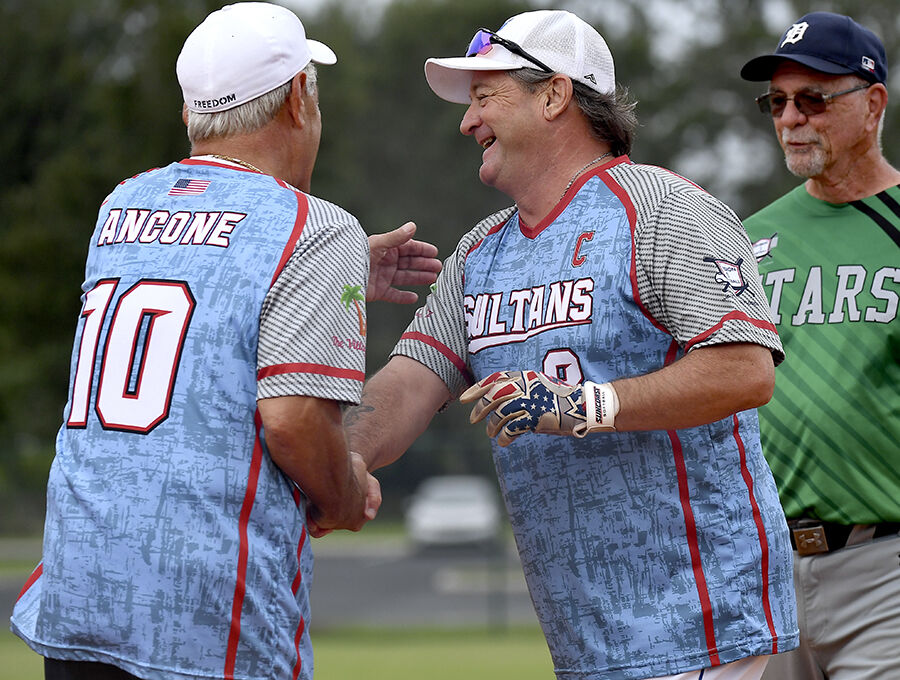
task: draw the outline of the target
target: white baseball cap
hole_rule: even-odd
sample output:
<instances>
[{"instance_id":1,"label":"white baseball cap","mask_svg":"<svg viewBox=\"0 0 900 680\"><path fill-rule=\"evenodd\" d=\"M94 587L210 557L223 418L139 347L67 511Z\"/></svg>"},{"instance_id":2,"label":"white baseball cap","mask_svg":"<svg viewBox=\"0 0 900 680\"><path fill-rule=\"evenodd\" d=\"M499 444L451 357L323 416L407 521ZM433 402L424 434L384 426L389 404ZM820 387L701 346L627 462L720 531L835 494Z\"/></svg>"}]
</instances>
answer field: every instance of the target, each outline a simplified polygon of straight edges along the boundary
<instances>
[{"instance_id":1,"label":"white baseball cap","mask_svg":"<svg viewBox=\"0 0 900 680\"><path fill-rule=\"evenodd\" d=\"M188 37L177 60L176 70L186 106L192 111L206 113L225 111L250 101L288 82L312 61L323 64L334 64L337 60L335 53L323 43L306 38L305 30L299 18L285 7L263 2L246 2L226 6L210 14Z\"/></svg>"},{"instance_id":2,"label":"white baseball cap","mask_svg":"<svg viewBox=\"0 0 900 680\"><path fill-rule=\"evenodd\" d=\"M431 89L442 99L456 103L469 104L469 90L473 71L512 70L522 68L531 68L561 73L600 93L613 93L615 89L615 74L613 58L605 41L595 29L573 13L561 10L538 10L519 14L507 20L496 33L480 29L471 42L467 57L431 58L425 62L425 75Z\"/></svg>"}]
</instances>

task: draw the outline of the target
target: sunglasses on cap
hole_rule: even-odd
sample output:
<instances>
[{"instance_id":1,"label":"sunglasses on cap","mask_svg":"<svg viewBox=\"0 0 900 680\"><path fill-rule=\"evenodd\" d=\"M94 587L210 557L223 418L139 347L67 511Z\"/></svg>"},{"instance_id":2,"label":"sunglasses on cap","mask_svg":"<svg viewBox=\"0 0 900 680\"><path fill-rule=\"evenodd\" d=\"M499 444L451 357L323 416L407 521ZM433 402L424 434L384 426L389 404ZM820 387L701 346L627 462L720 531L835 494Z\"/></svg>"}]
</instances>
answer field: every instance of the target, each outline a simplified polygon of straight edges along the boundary
<instances>
[{"instance_id":1,"label":"sunglasses on cap","mask_svg":"<svg viewBox=\"0 0 900 680\"><path fill-rule=\"evenodd\" d=\"M791 98L780 92L770 92L755 98L761 112L777 118L782 115L789 101L793 101L795 106L800 113L806 116L825 113L828 102L837 97L871 87L872 82L845 90L830 94L826 94L810 91L803 91L795 93Z\"/></svg>"},{"instance_id":2,"label":"sunglasses on cap","mask_svg":"<svg viewBox=\"0 0 900 680\"><path fill-rule=\"evenodd\" d=\"M483 54L489 50L493 44L497 44L505 48L510 52L519 56L529 61L546 73L554 73L554 70L550 68L545 64L529 54L520 46L516 43L500 36L497 33L484 28L480 28L471 41L466 52L467 57Z\"/></svg>"}]
</instances>

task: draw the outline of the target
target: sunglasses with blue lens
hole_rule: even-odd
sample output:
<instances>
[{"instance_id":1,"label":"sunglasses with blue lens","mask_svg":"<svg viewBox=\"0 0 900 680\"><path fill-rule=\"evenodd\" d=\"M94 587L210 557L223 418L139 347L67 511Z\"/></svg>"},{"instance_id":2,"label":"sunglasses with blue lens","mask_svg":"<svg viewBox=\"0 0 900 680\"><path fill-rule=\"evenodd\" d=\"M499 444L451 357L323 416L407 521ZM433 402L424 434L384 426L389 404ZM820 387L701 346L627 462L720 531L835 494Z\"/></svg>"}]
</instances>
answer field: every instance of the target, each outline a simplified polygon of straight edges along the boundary
<instances>
[{"instance_id":1,"label":"sunglasses with blue lens","mask_svg":"<svg viewBox=\"0 0 900 680\"><path fill-rule=\"evenodd\" d=\"M539 60L526 52L523 48L516 43L500 36L495 32L484 28L480 28L471 41L466 52L466 56L469 57L486 53L494 43L501 46L510 52L523 58L535 65L541 70L546 73L554 73L555 71Z\"/></svg>"}]
</instances>

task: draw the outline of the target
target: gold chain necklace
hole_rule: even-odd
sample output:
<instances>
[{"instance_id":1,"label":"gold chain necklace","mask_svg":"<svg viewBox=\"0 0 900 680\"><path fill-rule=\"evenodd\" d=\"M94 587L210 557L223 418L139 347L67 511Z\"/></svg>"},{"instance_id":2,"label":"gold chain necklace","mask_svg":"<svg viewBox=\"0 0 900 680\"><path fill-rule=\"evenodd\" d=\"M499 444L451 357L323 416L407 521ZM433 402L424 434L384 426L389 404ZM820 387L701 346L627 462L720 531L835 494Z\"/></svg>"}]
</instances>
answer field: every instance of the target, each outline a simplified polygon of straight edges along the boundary
<instances>
[{"instance_id":1,"label":"gold chain necklace","mask_svg":"<svg viewBox=\"0 0 900 680\"><path fill-rule=\"evenodd\" d=\"M560 200L572 186L576 180L585 170L594 165L611 154L613 152L609 151L591 161L578 170L573 176L567 185L560 197Z\"/></svg>"},{"instance_id":2,"label":"gold chain necklace","mask_svg":"<svg viewBox=\"0 0 900 680\"><path fill-rule=\"evenodd\" d=\"M214 154L210 154L210 156L218 159L225 160L262 174L268 174L263 171L255 166L245 161L232 157L226 155Z\"/></svg>"}]
</instances>

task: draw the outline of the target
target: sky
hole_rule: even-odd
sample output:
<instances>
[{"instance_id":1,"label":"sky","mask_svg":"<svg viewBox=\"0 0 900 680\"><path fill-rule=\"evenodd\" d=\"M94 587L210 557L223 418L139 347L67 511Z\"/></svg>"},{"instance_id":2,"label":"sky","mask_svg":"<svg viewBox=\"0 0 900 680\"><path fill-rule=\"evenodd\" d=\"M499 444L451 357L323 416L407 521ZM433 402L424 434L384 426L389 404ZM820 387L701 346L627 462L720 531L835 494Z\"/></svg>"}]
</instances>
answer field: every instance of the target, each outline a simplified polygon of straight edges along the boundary
<instances>
[{"instance_id":1,"label":"sky","mask_svg":"<svg viewBox=\"0 0 900 680\"><path fill-rule=\"evenodd\" d=\"M655 35L654 49L658 57L668 60L677 57L684 47L694 42L714 42L719 38L715 30L709 30L710 24L708 17L715 14L715 9L723 0L646 0L644 5L652 9L647 15L653 23ZM551 1L531 0L531 4L537 9L564 9L574 12L590 23L602 17L604 27L614 35L604 37L614 38L616 33L625 33L627 29L627 3L600 3L595 0L561 0ZM300 18L314 14L324 5L336 2L354 8L360 16L378 14L392 0L273 0L296 12ZM793 9L787 0L767 0L765 5L766 19L774 35L778 35L795 18ZM702 32L695 31L697 25L704 25L707 29Z\"/></svg>"}]
</instances>

